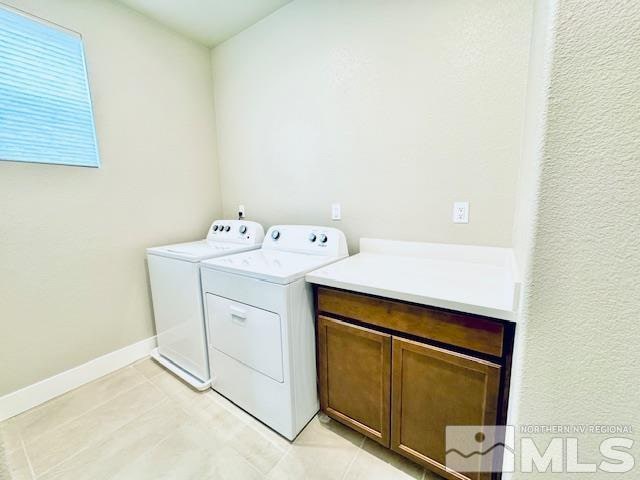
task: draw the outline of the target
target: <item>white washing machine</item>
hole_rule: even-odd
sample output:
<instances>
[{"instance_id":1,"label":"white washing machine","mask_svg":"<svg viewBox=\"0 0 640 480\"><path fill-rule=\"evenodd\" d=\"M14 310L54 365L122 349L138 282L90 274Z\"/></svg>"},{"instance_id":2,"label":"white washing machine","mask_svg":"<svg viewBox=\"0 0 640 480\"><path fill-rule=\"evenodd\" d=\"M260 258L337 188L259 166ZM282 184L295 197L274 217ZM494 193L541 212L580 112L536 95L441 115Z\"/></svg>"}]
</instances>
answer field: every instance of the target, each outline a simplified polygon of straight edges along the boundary
<instances>
[{"instance_id":1,"label":"white washing machine","mask_svg":"<svg viewBox=\"0 0 640 480\"><path fill-rule=\"evenodd\" d=\"M210 382L199 263L203 260L260 248L264 235L264 228L256 222L238 220L216 220L212 225L205 240L157 247L147 249L147 257L152 295L158 346L151 354L156 361L199 390L205 390L210 386Z\"/></svg>"},{"instance_id":2,"label":"white washing machine","mask_svg":"<svg viewBox=\"0 0 640 480\"><path fill-rule=\"evenodd\" d=\"M260 250L204 261L201 265L202 287L208 331L208 347L212 388L220 393L288 439L292 441L319 409L316 382L316 369L314 311L311 286L305 282L304 275L308 272L348 256L346 240L342 232L333 228L283 225L271 227Z\"/></svg>"}]
</instances>

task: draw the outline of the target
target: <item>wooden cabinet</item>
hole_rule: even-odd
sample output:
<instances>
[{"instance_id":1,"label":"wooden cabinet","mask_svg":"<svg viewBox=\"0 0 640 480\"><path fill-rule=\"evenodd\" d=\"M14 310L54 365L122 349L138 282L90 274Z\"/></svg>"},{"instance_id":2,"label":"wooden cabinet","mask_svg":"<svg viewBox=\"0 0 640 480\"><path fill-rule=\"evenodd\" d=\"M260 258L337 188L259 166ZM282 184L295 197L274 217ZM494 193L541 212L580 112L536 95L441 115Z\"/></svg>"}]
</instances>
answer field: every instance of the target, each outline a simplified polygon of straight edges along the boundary
<instances>
[{"instance_id":1,"label":"wooden cabinet","mask_svg":"<svg viewBox=\"0 0 640 480\"><path fill-rule=\"evenodd\" d=\"M508 385L514 326L484 317L452 312L349 292L321 287L316 289L318 332L318 367L321 410L326 414L448 479L487 480L498 476L485 473L454 472L445 468L445 434L447 425L490 425L503 424L506 416L506 394Z\"/></svg>"},{"instance_id":2,"label":"wooden cabinet","mask_svg":"<svg viewBox=\"0 0 640 480\"><path fill-rule=\"evenodd\" d=\"M448 425L494 425L497 419L500 372L500 365L444 349L400 338L393 338L392 431L391 448L400 453L439 472L445 471L445 430ZM462 477L477 480L491 477L471 473Z\"/></svg>"},{"instance_id":3,"label":"wooden cabinet","mask_svg":"<svg viewBox=\"0 0 640 480\"><path fill-rule=\"evenodd\" d=\"M390 335L322 316L320 316L318 326L319 374L321 410L387 447L390 445L390 423L391 343Z\"/></svg>"},{"instance_id":4,"label":"wooden cabinet","mask_svg":"<svg viewBox=\"0 0 640 480\"><path fill-rule=\"evenodd\" d=\"M377 327L446 344L463 349L472 350L479 353L499 357L504 354L505 333L505 324L483 317L421 306L394 300L390 300L321 287L317 291L317 299L318 311L361 322Z\"/></svg>"}]
</instances>

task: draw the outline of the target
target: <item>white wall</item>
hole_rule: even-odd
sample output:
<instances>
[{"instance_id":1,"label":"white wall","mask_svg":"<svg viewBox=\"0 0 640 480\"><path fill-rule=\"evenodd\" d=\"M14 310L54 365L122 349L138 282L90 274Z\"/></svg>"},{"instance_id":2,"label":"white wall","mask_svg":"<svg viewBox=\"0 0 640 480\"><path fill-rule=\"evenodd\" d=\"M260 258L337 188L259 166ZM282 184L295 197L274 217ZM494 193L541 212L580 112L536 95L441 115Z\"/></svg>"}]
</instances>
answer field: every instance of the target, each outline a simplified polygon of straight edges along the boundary
<instances>
[{"instance_id":1,"label":"white wall","mask_svg":"<svg viewBox=\"0 0 640 480\"><path fill-rule=\"evenodd\" d=\"M84 38L102 165L100 169L0 162L0 395L14 390L154 334L143 249L148 246L203 237L209 222L220 214L209 50L177 35L121 5L105 1L27 0L2 0L11 5L80 32Z\"/></svg>"},{"instance_id":2,"label":"white wall","mask_svg":"<svg viewBox=\"0 0 640 480\"><path fill-rule=\"evenodd\" d=\"M521 383L515 398L518 411L515 421L520 424L608 424L640 426L640 385L638 378L640 359L640 329L638 325L640 305L640 124L637 101L640 96L640 12L636 3L622 0L607 2L564 0L559 3L555 23L553 54L546 57L551 68L546 98L541 100L548 105L542 146L538 150L541 162L530 175L538 176L537 220L532 231L529 271L525 288L524 312L527 322L523 342ZM587 435L580 438L580 462L599 462L598 444L608 435ZM603 474L574 473L547 477L579 480L601 478ZM538 436L539 446L544 449L550 436ZM637 466L633 472L614 478L637 478ZM638 462L640 447L636 432L635 453ZM516 474L513 478L530 478L525 474ZM526 201L527 189L520 191Z\"/></svg>"},{"instance_id":3,"label":"white wall","mask_svg":"<svg viewBox=\"0 0 640 480\"><path fill-rule=\"evenodd\" d=\"M343 222L333 224L346 232L353 252L360 236L506 246L510 247L519 152L523 121L533 1L527 0L341 1L296 0L213 50L213 65L223 208L226 215L233 215L239 202L245 205L249 216L265 224L284 223L330 224L330 203L337 200L343 204ZM471 224L455 226L451 220L453 200L471 201Z\"/></svg>"}]
</instances>

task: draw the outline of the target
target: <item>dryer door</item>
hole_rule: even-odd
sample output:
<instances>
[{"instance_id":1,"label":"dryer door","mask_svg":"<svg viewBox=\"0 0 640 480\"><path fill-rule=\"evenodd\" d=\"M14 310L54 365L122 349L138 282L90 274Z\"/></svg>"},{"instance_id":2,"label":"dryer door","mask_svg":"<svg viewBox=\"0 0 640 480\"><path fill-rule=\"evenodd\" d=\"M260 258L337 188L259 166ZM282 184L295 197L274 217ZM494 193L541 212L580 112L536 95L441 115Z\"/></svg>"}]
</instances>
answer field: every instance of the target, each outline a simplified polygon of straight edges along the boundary
<instances>
[{"instance_id":1,"label":"dryer door","mask_svg":"<svg viewBox=\"0 0 640 480\"><path fill-rule=\"evenodd\" d=\"M245 365L279 382L283 383L283 362L281 320L278 314L212 294L206 293L206 299L209 329L209 343L215 349L231 357Z\"/></svg>"}]
</instances>

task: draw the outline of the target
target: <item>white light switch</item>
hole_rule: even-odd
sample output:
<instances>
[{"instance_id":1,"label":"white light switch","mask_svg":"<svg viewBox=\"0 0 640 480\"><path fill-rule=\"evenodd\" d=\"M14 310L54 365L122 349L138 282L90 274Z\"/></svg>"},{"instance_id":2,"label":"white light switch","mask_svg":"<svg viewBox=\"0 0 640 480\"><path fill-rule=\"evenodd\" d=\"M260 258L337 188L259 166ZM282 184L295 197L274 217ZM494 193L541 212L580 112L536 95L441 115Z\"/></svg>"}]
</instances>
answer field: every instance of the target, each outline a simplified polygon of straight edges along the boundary
<instances>
[{"instance_id":1,"label":"white light switch","mask_svg":"<svg viewBox=\"0 0 640 480\"><path fill-rule=\"evenodd\" d=\"M341 206L339 203L335 203L331 205L331 216L332 220L341 220Z\"/></svg>"},{"instance_id":2,"label":"white light switch","mask_svg":"<svg viewBox=\"0 0 640 480\"><path fill-rule=\"evenodd\" d=\"M453 223L469 223L469 202L454 202L453 213Z\"/></svg>"}]
</instances>

